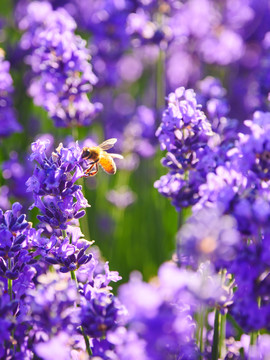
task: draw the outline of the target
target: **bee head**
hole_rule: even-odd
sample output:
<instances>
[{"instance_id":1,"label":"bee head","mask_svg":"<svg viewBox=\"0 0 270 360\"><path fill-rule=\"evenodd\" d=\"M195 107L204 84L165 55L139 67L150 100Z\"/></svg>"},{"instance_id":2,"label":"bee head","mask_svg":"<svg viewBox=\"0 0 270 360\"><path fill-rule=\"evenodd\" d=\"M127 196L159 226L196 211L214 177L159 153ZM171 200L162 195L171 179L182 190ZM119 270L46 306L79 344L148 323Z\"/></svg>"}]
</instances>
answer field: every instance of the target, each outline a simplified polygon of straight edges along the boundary
<instances>
[{"instance_id":1,"label":"bee head","mask_svg":"<svg viewBox=\"0 0 270 360\"><path fill-rule=\"evenodd\" d=\"M87 147L84 147L82 151L81 158L86 159L87 159L91 158L91 154L92 154L91 150Z\"/></svg>"}]
</instances>

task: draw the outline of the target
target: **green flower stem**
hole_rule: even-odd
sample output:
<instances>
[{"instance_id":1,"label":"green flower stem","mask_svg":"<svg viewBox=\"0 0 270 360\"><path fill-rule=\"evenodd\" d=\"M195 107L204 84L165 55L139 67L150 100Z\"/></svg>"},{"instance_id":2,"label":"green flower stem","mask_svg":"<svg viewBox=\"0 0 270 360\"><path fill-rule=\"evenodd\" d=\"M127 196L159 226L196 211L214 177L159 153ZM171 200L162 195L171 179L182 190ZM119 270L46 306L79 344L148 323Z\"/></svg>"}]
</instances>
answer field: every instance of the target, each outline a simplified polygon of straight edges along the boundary
<instances>
[{"instance_id":1,"label":"green flower stem","mask_svg":"<svg viewBox=\"0 0 270 360\"><path fill-rule=\"evenodd\" d=\"M8 291L10 298L11 301L12 299L12 280L10 279L8 279Z\"/></svg>"},{"instance_id":2,"label":"green flower stem","mask_svg":"<svg viewBox=\"0 0 270 360\"><path fill-rule=\"evenodd\" d=\"M8 279L8 293L10 297L10 301L14 300L13 299L13 291L12 289L13 281L12 279ZM10 270L11 268L11 259L8 259L8 264ZM14 335L15 331L14 328L11 333L12 334L12 338L14 339ZM13 342L12 347L15 352L15 345Z\"/></svg>"},{"instance_id":3,"label":"green flower stem","mask_svg":"<svg viewBox=\"0 0 270 360\"><path fill-rule=\"evenodd\" d=\"M203 306L199 315L199 324L198 322L199 328L199 347L201 355L203 353L204 349L204 344L203 333L204 329L205 311L204 309ZM201 360L203 359L202 355L200 357Z\"/></svg>"},{"instance_id":4,"label":"green flower stem","mask_svg":"<svg viewBox=\"0 0 270 360\"><path fill-rule=\"evenodd\" d=\"M85 341L87 352L90 357L92 356L92 351L90 345L89 339L84 330L83 326L80 326L81 331ZM79 286L76 275L75 271L70 271L71 277L71 279L75 282L76 286L76 287L79 291ZM65 237L67 236L66 230L62 230L62 234L64 238ZM76 304L77 307L79 307L79 304ZM72 242L70 238L70 243Z\"/></svg>"},{"instance_id":5,"label":"green flower stem","mask_svg":"<svg viewBox=\"0 0 270 360\"><path fill-rule=\"evenodd\" d=\"M206 316L206 311L204 307L202 306L201 305L199 312L196 314L195 319L197 323L196 332L196 342L200 352L199 360L203 360L203 356L202 354L204 350L204 342L203 335L205 322Z\"/></svg>"},{"instance_id":6,"label":"green flower stem","mask_svg":"<svg viewBox=\"0 0 270 360\"><path fill-rule=\"evenodd\" d=\"M13 297L13 292L12 287L13 283L12 279L8 279L8 291L10 298L11 302ZM9 270L11 267L11 259L8 259Z\"/></svg>"},{"instance_id":7,"label":"green flower stem","mask_svg":"<svg viewBox=\"0 0 270 360\"><path fill-rule=\"evenodd\" d=\"M92 354L92 351L90 345L89 339L84 330L83 326L80 326L81 331L84 338L87 351L88 354L91 358ZM74 280L77 288L79 291L78 282L76 276L75 271L71 271L71 279ZM79 307L79 304L77 304L77 307Z\"/></svg>"},{"instance_id":8,"label":"green flower stem","mask_svg":"<svg viewBox=\"0 0 270 360\"><path fill-rule=\"evenodd\" d=\"M75 273L76 272L72 270L70 271L71 275L71 278L74 282L75 280L75 283L78 290L78 283L77 278Z\"/></svg>"},{"instance_id":9,"label":"green flower stem","mask_svg":"<svg viewBox=\"0 0 270 360\"><path fill-rule=\"evenodd\" d=\"M165 52L160 45L159 52L159 56L157 60L156 67L156 109L158 110L163 109L165 104L166 88L165 66ZM164 18L162 13L158 12L156 20L158 24L159 24L161 28L163 26Z\"/></svg>"},{"instance_id":10,"label":"green flower stem","mask_svg":"<svg viewBox=\"0 0 270 360\"><path fill-rule=\"evenodd\" d=\"M220 314L218 309L216 309L215 312L214 330L213 342L212 349L212 360L218 360L219 350L219 334L220 318Z\"/></svg>"},{"instance_id":11,"label":"green flower stem","mask_svg":"<svg viewBox=\"0 0 270 360\"><path fill-rule=\"evenodd\" d=\"M258 333L255 331L251 333L250 338L250 346L252 346L256 344L257 340Z\"/></svg>"},{"instance_id":12,"label":"green flower stem","mask_svg":"<svg viewBox=\"0 0 270 360\"><path fill-rule=\"evenodd\" d=\"M219 356L220 358L224 358L226 354L226 346L225 342L226 336L226 314L222 315L221 313L220 316L220 329L219 346Z\"/></svg>"},{"instance_id":13,"label":"green flower stem","mask_svg":"<svg viewBox=\"0 0 270 360\"><path fill-rule=\"evenodd\" d=\"M89 224L88 219L87 213L87 209L85 209L85 216L84 216L80 219L80 223L82 231L87 241L88 239L89 243L91 240ZM80 186L81 184L83 194L85 195L86 194L85 185L85 178L79 178L77 182Z\"/></svg>"},{"instance_id":14,"label":"green flower stem","mask_svg":"<svg viewBox=\"0 0 270 360\"><path fill-rule=\"evenodd\" d=\"M88 220L87 211L86 209L86 214L80 219L80 223L82 231L82 232L87 240L90 241L91 241L89 225ZM79 134L78 129L75 125L72 129L72 134L74 141L77 141L79 137ZM84 195L86 194L85 187L85 183L84 178L80 178L77 182L82 188L82 191Z\"/></svg>"},{"instance_id":15,"label":"green flower stem","mask_svg":"<svg viewBox=\"0 0 270 360\"><path fill-rule=\"evenodd\" d=\"M80 326L81 331L84 338L87 351L88 355L91 357L92 355L92 351L90 345L89 339L84 330L83 326ZM72 271L70 272L71 274L71 279L74 280L77 288L79 291L79 288L77 278L75 272L76 271ZM77 307L79 307L79 304L77 304Z\"/></svg>"},{"instance_id":16,"label":"green flower stem","mask_svg":"<svg viewBox=\"0 0 270 360\"><path fill-rule=\"evenodd\" d=\"M82 334L84 338L86 346L87 352L90 357L93 355L92 352L90 345L89 339L84 330L83 326L79 327L81 328Z\"/></svg>"},{"instance_id":17,"label":"green flower stem","mask_svg":"<svg viewBox=\"0 0 270 360\"><path fill-rule=\"evenodd\" d=\"M74 141L77 141L79 136L78 130L77 126L73 126L71 131L72 135Z\"/></svg>"},{"instance_id":18,"label":"green flower stem","mask_svg":"<svg viewBox=\"0 0 270 360\"><path fill-rule=\"evenodd\" d=\"M183 212L182 210L179 210L178 214L178 218L177 231L180 230L180 229L184 223L184 219Z\"/></svg>"},{"instance_id":19,"label":"green flower stem","mask_svg":"<svg viewBox=\"0 0 270 360\"><path fill-rule=\"evenodd\" d=\"M157 61L156 70L156 106L157 110L161 109L164 107L165 103L165 74L164 70L165 54L164 52L161 48L159 51L159 56Z\"/></svg>"},{"instance_id":20,"label":"green flower stem","mask_svg":"<svg viewBox=\"0 0 270 360\"><path fill-rule=\"evenodd\" d=\"M260 334L260 331L255 331L251 333L250 336L250 346L256 345L258 338ZM260 309L261 305L261 297L258 297L257 302L258 302L258 306Z\"/></svg>"}]
</instances>

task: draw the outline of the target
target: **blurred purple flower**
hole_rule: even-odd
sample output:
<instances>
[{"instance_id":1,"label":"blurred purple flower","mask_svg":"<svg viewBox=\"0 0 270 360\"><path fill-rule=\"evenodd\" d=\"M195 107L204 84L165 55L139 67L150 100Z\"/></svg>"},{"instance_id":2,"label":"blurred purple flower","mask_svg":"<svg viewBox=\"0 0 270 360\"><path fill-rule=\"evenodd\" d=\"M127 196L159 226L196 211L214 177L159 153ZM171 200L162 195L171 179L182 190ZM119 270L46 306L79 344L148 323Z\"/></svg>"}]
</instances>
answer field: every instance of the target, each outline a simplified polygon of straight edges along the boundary
<instances>
[{"instance_id":1,"label":"blurred purple flower","mask_svg":"<svg viewBox=\"0 0 270 360\"><path fill-rule=\"evenodd\" d=\"M101 338L106 336L107 331L112 330L116 328L118 324L118 318L123 310L123 307L120 303L118 299L113 296L114 295L105 291L101 291L93 293L92 291L88 292L85 286L85 299L82 303L81 312L82 325L87 335L93 338Z\"/></svg>"},{"instance_id":2,"label":"blurred purple flower","mask_svg":"<svg viewBox=\"0 0 270 360\"><path fill-rule=\"evenodd\" d=\"M39 342L39 343L35 345L35 352L36 352L38 356L45 360L53 360L57 357L58 360L70 360L71 358L71 354L72 348L71 346L73 342L72 341L69 334L68 334L63 331L47 341L43 342Z\"/></svg>"},{"instance_id":3,"label":"blurred purple flower","mask_svg":"<svg viewBox=\"0 0 270 360\"><path fill-rule=\"evenodd\" d=\"M251 346L249 349L248 354L250 360L265 359L267 359L270 355L270 335L268 334L262 334L258 339L256 344Z\"/></svg>"},{"instance_id":4,"label":"blurred purple flower","mask_svg":"<svg viewBox=\"0 0 270 360\"><path fill-rule=\"evenodd\" d=\"M109 332L107 336L109 342L115 346L114 352L115 352L120 360L138 360L136 359L145 360L150 360L146 352L146 341L138 336L136 332L132 330L128 330L124 327L119 327L113 332Z\"/></svg>"},{"instance_id":5,"label":"blurred purple flower","mask_svg":"<svg viewBox=\"0 0 270 360\"><path fill-rule=\"evenodd\" d=\"M4 210L4 211L9 209L11 205L10 206L9 190L8 186L5 185L0 187L0 208Z\"/></svg>"},{"instance_id":6,"label":"blurred purple flower","mask_svg":"<svg viewBox=\"0 0 270 360\"><path fill-rule=\"evenodd\" d=\"M92 68L89 62L91 58L89 52L86 48L86 43L80 36L76 36L74 32L76 24L72 17L62 8L54 11L49 3L43 2L41 4L44 10L40 16L40 3L32 2L28 7L27 14L25 18L20 21L20 28L27 31L23 38L21 43L24 48L32 48L33 52L27 57L27 62L31 65L32 71L32 79L29 89L29 93L34 99L35 104L42 106L46 109L55 122L56 127L68 127L76 125L88 126L96 115L103 107L98 103L94 104L89 101L87 94L91 91L97 80L92 71Z\"/></svg>"},{"instance_id":7,"label":"blurred purple flower","mask_svg":"<svg viewBox=\"0 0 270 360\"><path fill-rule=\"evenodd\" d=\"M79 323L78 316L78 311L74 305L78 298L76 287L73 281L66 278L62 278L57 274L48 273L48 274L39 276L35 289L29 289L27 293L25 301L28 308L28 313L26 317L33 327L32 336L41 332L50 335L56 334L62 331L66 331L70 334L75 334L77 330L76 329Z\"/></svg>"},{"instance_id":8,"label":"blurred purple flower","mask_svg":"<svg viewBox=\"0 0 270 360\"><path fill-rule=\"evenodd\" d=\"M269 169L270 165L270 128L269 123L270 117L270 113L256 112L254 114L253 121L245 121L245 125L250 129L251 133L246 135L240 134L239 147L239 154L238 154L240 165L241 170L247 175L251 172L255 173L261 180L269 181L270 177Z\"/></svg>"},{"instance_id":9,"label":"blurred purple flower","mask_svg":"<svg viewBox=\"0 0 270 360\"><path fill-rule=\"evenodd\" d=\"M168 296L168 293L163 292L162 286L156 286L142 282L141 278L137 275L133 274L129 283L121 286L119 290L119 295L120 299L127 308L128 312L128 317L129 331L137 332L137 336L145 342L144 350L146 359L150 358L161 359L168 359L173 356L181 357L187 352L192 360L196 358L197 354L197 350L193 339L194 331L194 327L190 305L185 302L185 294L181 299L181 290L178 288L177 296ZM124 345L129 346L128 342Z\"/></svg>"},{"instance_id":10,"label":"blurred purple flower","mask_svg":"<svg viewBox=\"0 0 270 360\"><path fill-rule=\"evenodd\" d=\"M231 216L222 214L220 210L213 208L209 209L205 208L200 211L192 215L183 226L178 233L178 257L181 263L197 267L202 262L209 259L211 262L218 270L224 267L235 258L240 247L240 235L237 230L237 221Z\"/></svg>"},{"instance_id":11,"label":"blurred purple flower","mask_svg":"<svg viewBox=\"0 0 270 360\"><path fill-rule=\"evenodd\" d=\"M136 201L136 195L131 191L127 188L125 187L117 190L111 190L107 193L106 197L108 201L115 205L115 206L119 208L124 209Z\"/></svg>"},{"instance_id":12,"label":"blurred purple flower","mask_svg":"<svg viewBox=\"0 0 270 360\"><path fill-rule=\"evenodd\" d=\"M30 195L27 191L26 182L33 170L33 166L25 158L22 163L19 159L17 152L11 152L9 160L2 162L2 171L3 177L6 181L8 185L7 187L8 196L20 201L23 205L24 212L26 212L30 205L33 200Z\"/></svg>"},{"instance_id":13,"label":"blurred purple flower","mask_svg":"<svg viewBox=\"0 0 270 360\"><path fill-rule=\"evenodd\" d=\"M91 11L89 14L89 1L85 0L76 0L74 1L67 1L64 5L66 9L74 18L80 28L91 33L91 39L90 50L93 57L92 61L94 70L97 75L99 80L97 85L100 89L105 86L116 86L121 80L121 70L118 63L129 47L130 39L125 30L127 17L129 13L136 5L132 0L122 0L118 1L112 0L91 0Z\"/></svg>"},{"instance_id":14,"label":"blurred purple flower","mask_svg":"<svg viewBox=\"0 0 270 360\"><path fill-rule=\"evenodd\" d=\"M15 112L13 108L12 98L13 90L13 81L11 76L9 72L10 68L10 63L4 60L4 52L0 47L0 138L9 136L15 132L22 132L22 127L17 121Z\"/></svg>"}]
</instances>

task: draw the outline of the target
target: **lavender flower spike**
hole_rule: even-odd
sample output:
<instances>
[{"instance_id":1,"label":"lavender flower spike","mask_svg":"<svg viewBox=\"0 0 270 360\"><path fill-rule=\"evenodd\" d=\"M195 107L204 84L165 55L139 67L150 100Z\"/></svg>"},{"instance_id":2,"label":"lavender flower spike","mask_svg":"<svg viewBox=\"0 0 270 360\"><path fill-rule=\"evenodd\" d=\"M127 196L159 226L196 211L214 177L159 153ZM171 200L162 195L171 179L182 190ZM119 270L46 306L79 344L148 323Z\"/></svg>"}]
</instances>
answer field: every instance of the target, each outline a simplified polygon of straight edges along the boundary
<instances>
[{"instance_id":1,"label":"lavender flower spike","mask_svg":"<svg viewBox=\"0 0 270 360\"><path fill-rule=\"evenodd\" d=\"M81 150L77 144L66 149L62 144L48 158L45 151L49 142L39 140L32 144L32 154L29 160L36 160L36 164L33 175L27 180L28 191L32 191L35 199L33 206L38 207L42 214L37 216L41 222L49 224L52 228L58 228L65 230L71 220L81 218L85 213L84 208L90 206L84 197L81 190L81 186L74 184L81 177L85 175L82 167Z\"/></svg>"},{"instance_id":2,"label":"lavender flower spike","mask_svg":"<svg viewBox=\"0 0 270 360\"><path fill-rule=\"evenodd\" d=\"M166 158L162 159L162 164L171 169L167 175L161 177L154 185L161 194L172 199L172 203L177 209L195 204L199 200L198 193L199 186L204 182L208 171L215 167L213 152L208 145L208 140L213 134L211 124L197 102L195 92L191 89L187 89L180 87L168 96L168 104L163 114L161 123L155 135L159 138L161 150L167 150Z\"/></svg>"},{"instance_id":3,"label":"lavender flower spike","mask_svg":"<svg viewBox=\"0 0 270 360\"><path fill-rule=\"evenodd\" d=\"M98 80L92 71L92 67L89 61L91 58L89 52L86 47L86 42L79 36L75 35L76 24L72 17L63 9L53 10L50 4L46 3L42 3L47 15L46 17L39 16L40 10L40 4L37 2L33 2L29 5L27 14L20 24L21 28L27 31L23 39L22 46L26 44L34 44L33 52L27 58L27 62L31 65L33 75L28 92L34 99L35 104L44 107L55 122L56 127L84 126L88 126L96 115L102 108L100 103L92 104L89 99L88 95Z\"/></svg>"}]
</instances>

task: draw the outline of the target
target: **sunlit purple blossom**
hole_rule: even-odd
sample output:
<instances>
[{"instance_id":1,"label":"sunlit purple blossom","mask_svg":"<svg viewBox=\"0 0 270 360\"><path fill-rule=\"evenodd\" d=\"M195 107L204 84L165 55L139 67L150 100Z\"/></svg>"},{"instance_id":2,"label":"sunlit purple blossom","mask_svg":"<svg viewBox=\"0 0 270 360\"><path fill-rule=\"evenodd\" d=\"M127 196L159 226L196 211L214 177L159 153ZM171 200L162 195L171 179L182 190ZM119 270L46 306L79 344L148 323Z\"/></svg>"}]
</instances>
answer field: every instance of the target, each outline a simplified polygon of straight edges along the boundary
<instances>
[{"instance_id":1,"label":"sunlit purple blossom","mask_svg":"<svg viewBox=\"0 0 270 360\"><path fill-rule=\"evenodd\" d=\"M267 359L270 355L270 335L268 334L262 334L258 339L257 343L255 345L251 345L247 355L248 355L250 360L265 359Z\"/></svg>"},{"instance_id":2,"label":"sunlit purple blossom","mask_svg":"<svg viewBox=\"0 0 270 360\"><path fill-rule=\"evenodd\" d=\"M77 144L67 149L61 145L48 158L45 152L48 142L39 140L32 144L32 153L29 159L38 161L34 170L34 174L27 181L28 190L34 193L34 205L40 209L41 213L38 217L41 222L50 224L54 228L66 229L69 222L73 219L77 219L83 216L86 212L81 209L90 206L81 191L81 186L74 183L85 174L81 165L81 150Z\"/></svg>"},{"instance_id":3,"label":"sunlit purple blossom","mask_svg":"<svg viewBox=\"0 0 270 360\"><path fill-rule=\"evenodd\" d=\"M208 117L211 122L212 127L214 131L218 132L218 128L226 119L225 117L229 114L229 106L228 101L225 96L226 96L226 90L222 85L219 79L208 76L197 84L198 90L197 95L198 101L202 106Z\"/></svg>"},{"instance_id":4,"label":"sunlit purple blossom","mask_svg":"<svg viewBox=\"0 0 270 360\"><path fill-rule=\"evenodd\" d=\"M269 301L269 289L270 285L269 276L269 266L270 262L269 247L270 241L269 232L269 228L264 227L263 233L260 238L254 237L252 242L248 244L243 243L241 248L236 257L229 266L229 271L234 274L235 284L237 289L234 294L234 302L231 307L230 311L237 323L243 328L245 332L255 331L259 329L265 328L269 331L270 306Z\"/></svg>"},{"instance_id":5,"label":"sunlit purple blossom","mask_svg":"<svg viewBox=\"0 0 270 360\"><path fill-rule=\"evenodd\" d=\"M269 123L270 117L270 113L257 112L254 113L253 121L245 121L245 125L250 129L251 133L245 135L239 134L239 161L241 170L248 176L250 172L255 174L262 180L268 181L270 178L269 168L270 166L270 128Z\"/></svg>"},{"instance_id":6,"label":"sunlit purple blossom","mask_svg":"<svg viewBox=\"0 0 270 360\"><path fill-rule=\"evenodd\" d=\"M176 171L170 171L168 174L164 175L158 180L154 182L154 187L158 189L159 193L166 197L172 199L172 204L176 207L177 211L183 207L187 207L191 205L196 204L199 198L198 193L199 185L204 182L204 178L196 171L190 171L187 179L184 173Z\"/></svg>"},{"instance_id":7,"label":"sunlit purple blossom","mask_svg":"<svg viewBox=\"0 0 270 360\"><path fill-rule=\"evenodd\" d=\"M118 359L123 360L137 360L138 358L142 360L150 360L146 352L146 342L144 339L140 338L136 331L128 330L124 327L119 327L113 332L109 332L107 336L109 343L114 345L114 351L117 355Z\"/></svg>"},{"instance_id":8,"label":"sunlit purple blossom","mask_svg":"<svg viewBox=\"0 0 270 360\"><path fill-rule=\"evenodd\" d=\"M87 287L85 287L85 300L83 299L81 306L81 317L82 325L86 333L93 338L101 338L106 335L107 331L115 329L117 327L119 319L118 319L123 311L123 307L120 303L118 299L114 297L112 293L108 293L105 288L105 291L87 291Z\"/></svg>"},{"instance_id":9,"label":"sunlit purple blossom","mask_svg":"<svg viewBox=\"0 0 270 360\"><path fill-rule=\"evenodd\" d=\"M117 282L122 279L122 278L117 271L110 271L108 262L104 262L101 257L98 248L92 246L91 250L93 255L89 262L85 263L79 268L77 272L78 278L82 283L86 283L85 293L92 293L99 292L100 289L108 292L112 290L112 288L109 284L112 282Z\"/></svg>"},{"instance_id":10,"label":"sunlit purple blossom","mask_svg":"<svg viewBox=\"0 0 270 360\"><path fill-rule=\"evenodd\" d=\"M65 10L61 8L54 11L49 3L41 3L45 10L40 16L39 2L34 2L29 5L27 14L20 24L21 29L28 31L22 40L22 47L33 47L33 52L27 57L27 61L30 65L33 73L29 89L29 94L33 97L36 104L45 108L53 119L57 127L67 127L77 125L85 126L90 124L92 120L101 109L101 104L98 103L94 104L90 102L87 93L91 92L93 86L97 81L96 77L92 71L90 62L91 57L86 47L86 43L81 37L74 34L76 23ZM27 38L28 43L25 44Z\"/></svg>"},{"instance_id":11,"label":"sunlit purple blossom","mask_svg":"<svg viewBox=\"0 0 270 360\"><path fill-rule=\"evenodd\" d=\"M161 359L168 359L172 356L183 356L187 347L190 356L196 358L197 349L193 341L194 329L191 313L190 305L185 303L185 294L182 299L180 291L176 298L168 296L162 292L162 286L156 287L150 284L144 283L138 275L133 274L129 283L121 286L119 292L120 299L127 308L129 321L129 329L136 333L145 343L144 351L146 359L150 358Z\"/></svg>"},{"instance_id":12,"label":"sunlit purple blossom","mask_svg":"<svg viewBox=\"0 0 270 360\"><path fill-rule=\"evenodd\" d=\"M31 321L32 329L29 334L30 337L35 344L43 341L47 341L51 337L63 331L67 332L70 335L77 333L77 326L79 325L78 310L74 305L78 298L78 295L76 287L73 281L66 278L60 278L59 274L48 273L39 277L35 289L29 289L26 296L25 301L28 311L25 317L25 321Z\"/></svg>"},{"instance_id":13,"label":"sunlit purple blossom","mask_svg":"<svg viewBox=\"0 0 270 360\"><path fill-rule=\"evenodd\" d=\"M53 337L42 342L37 343L34 348L35 353L44 360L53 360L57 357L58 360L66 360L75 359L77 352L73 347L76 347L76 341L74 341L74 337L71 338L69 334L63 331ZM82 360L88 359L86 355L82 350L79 355Z\"/></svg>"},{"instance_id":14,"label":"sunlit purple blossom","mask_svg":"<svg viewBox=\"0 0 270 360\"><path fill-rule=\"evenodd\" d=\"M270 216L269 198L270 200L269 187L268 182L262 182L254 173L250 172L245 175L240 171L236 169L231 165L219 166L215 171L208 174L205 184L202 184L199 189L200 201L195 205L194 210L207 206L218 206L225 213L229 213L236 218L239 230L244 234L256 234L261 227L267 226ZM240 160L233 159L239 164Z\"/></svg>"},{"instance_id":15,"label":"sunlit purple blossom","mask_svg":"<svg viewBox=\"0 0 270 360\"><path fill-rule=\"evenodd\" d=\"M156 133L159 138L161 149L169 151L162 161L163 165L170 168L170 172L159 180L155 182L154 186L165 196L171 198L174 205L177 209L195 204L199 200L198 191L199 186L204 183L207 173L216 167L217 157L214 151L208 145L208 141L213 135L211 124L197 103L196 97L194 91L190 89L186 90L182 87L169 95L168 100L168 105L163 114L162 121Z\"/></svg>"},{"instance_id":16,"label":"sunlit purple blossom","mask_svg":"<svg viewBox=\"0 0 270 360\"><path fill-rule=\"evenodd\" d=\"M126 31L134 38L133 43L135 47L139 45L149 44L147 43L157 44L163 46L173 38L173 34L168 22L167 16L167 12L170 12L170 8L169 5L164 3L160 5L157 2L155 7L145 7L141 4L141 6L133 13L129 14L127 21L127 27ZM159 9L160 13L160 17L162 16L165 18L159 21L159 20L156 14Z\"/></svg>"},{"instance_id":17,"label":"sunlit purple blossom","mask_svg":"<svg viewBox=\"0 0 270 360\"><path fill-rule=\"evenodd\" d=\"M240 235L237 230L237 224L234 218L228 215L223 215L220 210L213 208L209 209L205 208L191 216L178 233L178 257L181 263L183 263L197 267L199 263L206 260L210 260L216 267L218 269L223 268L235 258L240 247Z\"/></svg>"},{"instance_id":18,"label":"sunlit purple blossom","mask_svg":"<svg viewBox=\"0 0 270 360\"><path fill-rule=\"evenodd\" d=\"M193 313L199 310L201 306L205 306L212 307L216 306L225 309L233 303L233 289L234 285L229 275L222 278L221 274L216 272L209 260L200 264L196 272L190 269L180 268L173 262L166 262L160 266L158 274L160 285L159 290L165 298L177 301L182 298L189 306L191 313Z\"/></svg>"},{"instance_id":19,"label":"sunlit purple blossom","mask_svg":"<svg viewBox=\"0 0 270 360\"><path fill-rule=\"evenodd\" d=\"M205 115L200 109L200 107L197 103L195 92L191 89L186 90L186 89L182 87L177 89L174 93L169 94L168 99L168 105L162 116L162 122L157 131L156 134L159 138L161 145L161 149L173 152L177 152L177 148L181 146L181 151L188 151L199 149L201 145L205 145L209 137L212 136L212 132L211 125Z\"/></svg>"},{"instance_id":20,"label":"sunlit purple blossom","mask_svg":"<svg viewBox=\"0 0 270 360\"><path fill-rule=\"evenodd\" d=\"M27 237L27 229L31 226L26 220L26 215L20 213L22 206L18 203L14 203L11 210L7 210L4 214L2 210L0 212L0 276L5 277L12 280L17 279L24 268L24 266L32 260L32 255L28 253L28 245L25 241Z\"/></svg>"},{"instance_id":21,"label":"sunlit purple blossom","mask_svg":"<svg viewBox=\"0 0 270 360\"><path fill-rule=\"evenodd\" d=\"M49 249L47 256L45 256L45 260L50 264L55 265L60 265L59 271L63 273L77 270L81 265L85 264L91 260L92 255L85 252L90 246L89 242L85 240L81 240L76 243L76 246L71 243L68 237L64 238L66 239L61 239L61 243L58 239L53 242L54 245Z\"/></svg>"}]
</instances>

